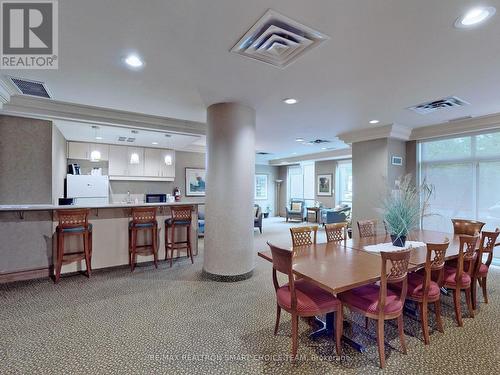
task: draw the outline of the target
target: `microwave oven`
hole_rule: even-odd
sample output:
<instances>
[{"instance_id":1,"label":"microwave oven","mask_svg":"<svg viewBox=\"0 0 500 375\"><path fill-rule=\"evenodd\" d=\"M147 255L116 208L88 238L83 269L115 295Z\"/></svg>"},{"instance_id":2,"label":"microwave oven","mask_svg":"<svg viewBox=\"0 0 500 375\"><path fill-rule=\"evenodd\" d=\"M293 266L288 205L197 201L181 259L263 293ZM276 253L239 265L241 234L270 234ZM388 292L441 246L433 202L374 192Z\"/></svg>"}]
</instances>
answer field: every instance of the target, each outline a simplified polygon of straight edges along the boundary
<instances>
[{"instance_id":1,"label":"microwave oven","mask_svg":"<svg viewBox=\"0 0 500 375\"><path fill-rule=\"evenodd\" d=\"M162 203L166 202L166 194L146 194L145 200L146 198L146 203Z\"/></svg>"}]
</instances>

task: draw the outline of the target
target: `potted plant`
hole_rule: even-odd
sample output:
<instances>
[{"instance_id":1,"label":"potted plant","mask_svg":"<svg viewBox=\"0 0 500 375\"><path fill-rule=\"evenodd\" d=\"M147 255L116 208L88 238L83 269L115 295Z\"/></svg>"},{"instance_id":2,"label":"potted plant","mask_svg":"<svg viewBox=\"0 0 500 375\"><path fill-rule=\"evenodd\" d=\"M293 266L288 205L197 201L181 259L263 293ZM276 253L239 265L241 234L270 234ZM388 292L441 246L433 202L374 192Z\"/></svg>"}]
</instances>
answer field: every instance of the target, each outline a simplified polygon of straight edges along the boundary
<instances>
[{"instance_id":1,"label":"potted plant","mask_svg":"<svg viewBox=\"0 0 500 375\"><path fill-rule=\"evenodd\" d=\"M425 181L418 187L412 182L412 175L406 175L396 181L397 189L388 193L383 202L384 215L383 216L386 227L391 236L393 246L404 247L408 234L419 226L421 219L425 216L429 200L433 190Z\"/></svg>"}]
</instances>

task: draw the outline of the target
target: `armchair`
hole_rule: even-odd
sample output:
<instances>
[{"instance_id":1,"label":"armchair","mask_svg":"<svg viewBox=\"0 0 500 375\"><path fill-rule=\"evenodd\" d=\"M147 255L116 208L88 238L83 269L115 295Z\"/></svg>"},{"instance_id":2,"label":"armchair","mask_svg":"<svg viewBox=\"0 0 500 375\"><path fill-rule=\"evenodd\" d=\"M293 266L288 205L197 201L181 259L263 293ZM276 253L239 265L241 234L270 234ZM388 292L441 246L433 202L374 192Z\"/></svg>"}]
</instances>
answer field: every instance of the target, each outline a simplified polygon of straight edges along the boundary
<instances>
[{"instance_id":1,"label":"armchair","mask_svg":"<svg viewBox=\"0 0 500 375\"><path fill-rule=\"evenodd\" d=\"M261 235L262 233L262 225L263 213L260 206L256 204L254 206L254 228L259 228Z\"/></svg>"},{"instance_id":2,"label":"armchair","mask_svg":"<svg viewBox=\"0 0 500 375\"><path fill-rule=\"evenodd\" d=\"M347 222L350 214L351 209L352 208L346 205L342 205L344 206L339 206L333 209L321 209L321 224L329 224L336 223Z\"/></svg>"},{"instance_id":3,"label":"armchair","mask_svg":"<svg viewBox=\"0 0 500 375\"><path fill-rule=\"evenodd\" d=\"M297 220L304 221L304 220L306 216L306 209L305 202L304 200L296 199L291 199L290 204L286 209L286 221L293 219Z\"/></svg>"}]
</instances>

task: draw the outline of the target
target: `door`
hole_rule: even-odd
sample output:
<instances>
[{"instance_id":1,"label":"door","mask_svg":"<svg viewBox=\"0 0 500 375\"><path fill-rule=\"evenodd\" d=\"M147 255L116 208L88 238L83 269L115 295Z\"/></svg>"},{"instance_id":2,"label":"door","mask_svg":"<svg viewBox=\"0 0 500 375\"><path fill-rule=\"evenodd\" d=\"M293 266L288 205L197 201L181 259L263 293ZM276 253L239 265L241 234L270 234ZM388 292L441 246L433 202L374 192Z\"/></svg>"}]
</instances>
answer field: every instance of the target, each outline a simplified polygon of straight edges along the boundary
<instances>
[{"instance_id":1,"label":"door","mask_svg":"<svg viewBox=\"0 0 500 375\"><path fill-rule=\"evenodd\" d=\"M161 167L161 162L162 150L158 149L146 148L144 151L144 176L153 177L160 177Z\"/></svg>"},{"instance_id":2,"label":"door","mask_svg":"<svg viewBox=\"0 0 500 375\"><path fill-rule=\"evenodd\" d=\"M68 159L73 159L88 160L90 156L89 151L89 144L87 143L73 142L68 142Z\"/></svg>"},{"instance_id":3,"label":"door","mask_svg":"<svg viewBox=\"0 0 500 375\"><path fill-rule=\"evenodd\" d=\"M109 148L109 176L127 176L128 174L127 147L110 145Z\"/></svg>"}]
</instances>

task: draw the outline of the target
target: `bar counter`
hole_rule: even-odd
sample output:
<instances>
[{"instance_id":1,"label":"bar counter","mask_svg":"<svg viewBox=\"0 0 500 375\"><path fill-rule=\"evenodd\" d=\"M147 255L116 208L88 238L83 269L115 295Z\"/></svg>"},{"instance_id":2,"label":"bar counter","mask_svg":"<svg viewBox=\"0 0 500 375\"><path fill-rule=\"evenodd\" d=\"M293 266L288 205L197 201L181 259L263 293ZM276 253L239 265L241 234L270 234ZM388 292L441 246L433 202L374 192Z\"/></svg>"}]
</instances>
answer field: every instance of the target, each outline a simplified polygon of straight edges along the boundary
<instances>
[{"instance_id":1,"label":"bar counter","mask_svg":"<svg viewBox=\"0 0 500 375\"><path fill-rule=\"evenodd\" d=\"M158 252L159 260L163 261L165 257L164 237L165 233L165 219L170 216L169 206L184 205L192 206L191 244L194 256L198 255L198 206L204 203L187 201L167 203L115 203L103 205L65 206L38 204L10 205L0 205L0 282L46 277L52 272L53 258L55 253L56 239L55 229L58 223L57 210L84 208L90 208L89 221L93 226L93 246L92 269L97 269L124 265L128 265L128 224L133 207L158 207L157 218L159 226L159 247ZM84 261L63 266L62 273L74 272L85 269ZM176 240L186 239L185 229L180 228L176 230ZM137 263L152 261L152 256L138 256ZM81 244L70 241L67 248L73 250L81 248ZM181 257L185 257L185 252L180 252Z\"/></svg>"}]
</instances>

